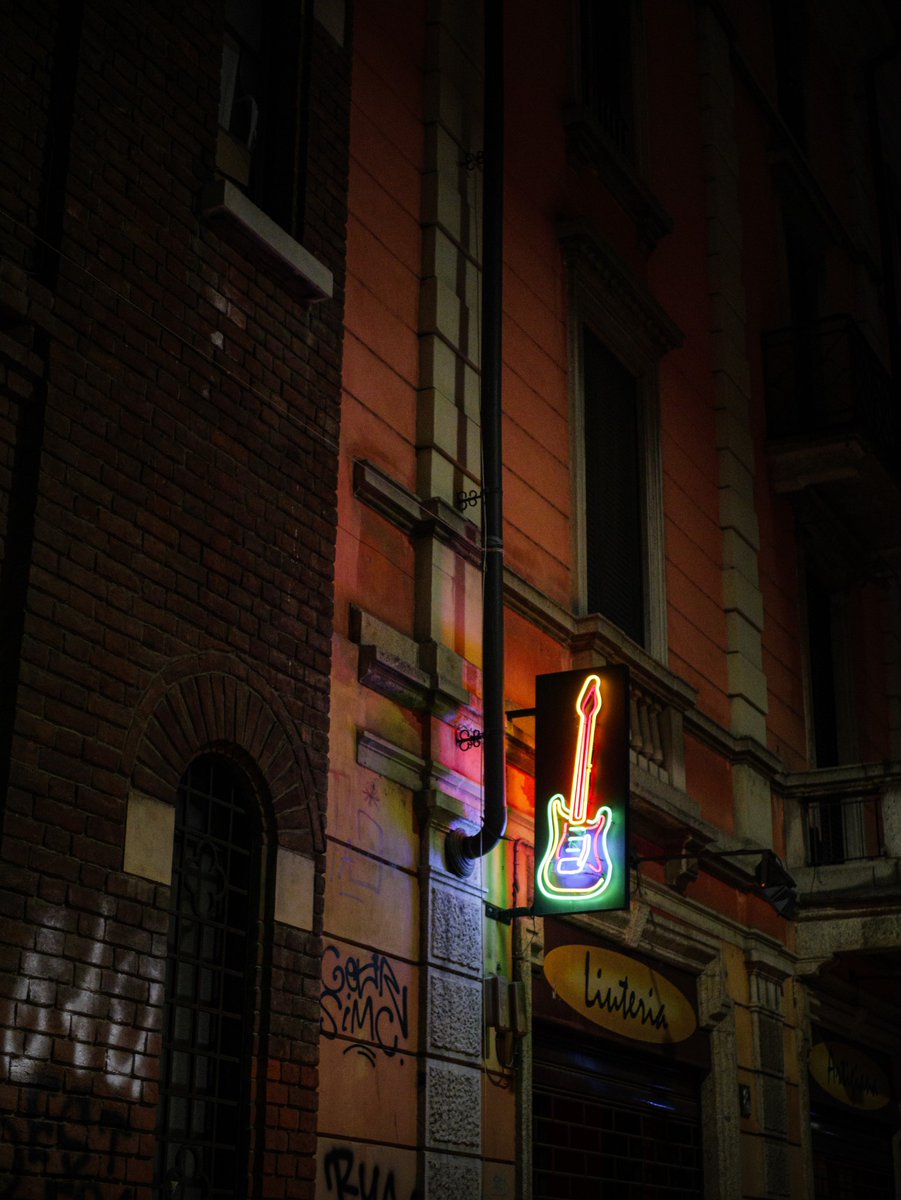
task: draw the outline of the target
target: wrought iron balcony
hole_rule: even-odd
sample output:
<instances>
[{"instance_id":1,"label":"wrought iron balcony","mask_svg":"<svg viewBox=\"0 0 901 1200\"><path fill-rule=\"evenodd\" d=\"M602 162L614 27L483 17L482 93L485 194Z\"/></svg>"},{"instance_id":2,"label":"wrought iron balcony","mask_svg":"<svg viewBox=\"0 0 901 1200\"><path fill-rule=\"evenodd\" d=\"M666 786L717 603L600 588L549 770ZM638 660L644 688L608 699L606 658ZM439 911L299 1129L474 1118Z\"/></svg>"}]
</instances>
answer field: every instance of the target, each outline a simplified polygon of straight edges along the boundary
<instances>
[{"instance_id":1,"label":"wrought iron balcony","mask_svg":"<svg viewBox=\"0 0 901 1200\"><path fill-rule=\"evenodd\" d=\"M857 545L860 569L870 573L901 565L901 413L893 380L855 322L844 315L765 334L763 343L767 409L768 451L774 485L779 492L803 494L802 518L823 541L825 552L835 533L830 520L836 518L847 533L847 546Z\"/></svg>"},{"instance_id":2,"label":"wrought iron balcony","mask_svg":"<svg viewBox=\"0 0 901 1200\"><path fill-rule=\"evenodd\" d=\"M881 857L885 852L882 819L881 797L877 794L847 797L833 795L815 799L809 798L803 802L806 850L806 861L809 866L820 866Z\"/></svg>"},{"instance_id":3,"label":"wrought iron balcony","mask_svg":"<svg viewBox=\"0 0 901 1200\"><path fill-rule=\"evenodd\" d=\"M789 867L797 881L806 908L839 903L866 903L875 912L890 896L896 904L901 873L901 760L878 763L863 763L798 772L785 777L781 787L785 800L787 855Z\"/></svg>"}]
</instances>

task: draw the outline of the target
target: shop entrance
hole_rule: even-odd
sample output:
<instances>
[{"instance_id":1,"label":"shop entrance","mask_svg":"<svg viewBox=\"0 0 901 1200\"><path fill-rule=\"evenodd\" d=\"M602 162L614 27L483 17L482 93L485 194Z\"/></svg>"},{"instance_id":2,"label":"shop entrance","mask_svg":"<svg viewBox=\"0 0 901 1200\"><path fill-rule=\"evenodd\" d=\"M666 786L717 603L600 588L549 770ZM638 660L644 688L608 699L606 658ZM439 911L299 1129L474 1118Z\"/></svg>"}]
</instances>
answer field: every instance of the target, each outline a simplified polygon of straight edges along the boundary
<instances>
[{"instance_id":1,"label":"shop entrance","mask_svg":"<svg viewBox=\"0 0 901 1200\"><path fill-rule=\"evenodd\" d=\"M702 1161L698 1072L633 1049L623 1051L602 1040L582 1037L544 1023L535 1025L533 1047L533 1200L700 1200L702 1193Z\"/></svg>"},{"instance_id":2,"label":"shop entrance","mask_svg":"<svg viewBox=\"0 0 901 1200\"><path fill-rule=\"evenodd\" d=\"M824 1108L811 1112L811 1128L815 1194L816 1200L859 1200L862 1196L868 1200L895 1200L894 1171L891 1127L841 1111Z\"/></svg>"}]
</instances>

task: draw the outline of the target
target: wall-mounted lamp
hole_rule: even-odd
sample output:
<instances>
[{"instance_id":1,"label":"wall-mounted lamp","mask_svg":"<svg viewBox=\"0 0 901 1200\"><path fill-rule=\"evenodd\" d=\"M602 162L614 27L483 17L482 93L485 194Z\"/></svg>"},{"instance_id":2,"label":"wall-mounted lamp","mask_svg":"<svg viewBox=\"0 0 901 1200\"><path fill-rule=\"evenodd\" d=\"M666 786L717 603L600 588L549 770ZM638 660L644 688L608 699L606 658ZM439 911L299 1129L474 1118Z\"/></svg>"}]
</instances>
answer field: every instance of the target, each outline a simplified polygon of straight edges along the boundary
<instances>
[{"instance_id":1,"label":"wall-mounted lamp","mask_svg":"<svg viewBox=\"0 0 901 1200\"><path fill-rule=\"evenodd\" d=\"M797 885L779 856L767 848L750 848L731 851L713 851L706 848L693 849L688 845L679 852L660 856L633 856L631 865L637 869L643 862L655 862L666 864L667 881L679 891L684 891L688 884L696 878L700 867L717 861L746 856L760 856L754 875L756 887L747 889L756 892L773 907L778 914L788 920L795 919L798 911Z\"/></svg>"},{"instance_id":2,"label":"wall-mounted lamp","mask_svg":"<svg viewBox=\"0 0 901 1200\"><path fill-rule=\"evenodd\" d=\"M755 879L761 895L780 915L789 920L796 918L798 906L796 882L786 869L781 859L773 851L766 851L755 869Z\"/></svg>"}]
</instances>

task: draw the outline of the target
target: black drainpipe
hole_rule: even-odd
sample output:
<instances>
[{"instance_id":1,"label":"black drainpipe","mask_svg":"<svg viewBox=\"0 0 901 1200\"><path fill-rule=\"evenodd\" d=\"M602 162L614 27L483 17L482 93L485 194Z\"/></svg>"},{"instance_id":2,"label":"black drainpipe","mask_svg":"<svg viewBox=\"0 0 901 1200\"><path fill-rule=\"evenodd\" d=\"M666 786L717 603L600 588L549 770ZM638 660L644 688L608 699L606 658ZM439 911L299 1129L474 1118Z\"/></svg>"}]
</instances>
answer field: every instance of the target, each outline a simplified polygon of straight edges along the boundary
<instances>
[{"instance_id":1,"label":"black drainpipe","mask_svg":"<svg viewBox=\"0 0 901 1200\"><path fill-rule=\"evenodd\" d=\"M471 836L458 829L451 830L446 841L447 868L460 877L470 874L476 859L486 854L498 844L506 828L505 759L502 443L502 330L504 95L503 63L503 0L484 0L484 111L483 158L481 355L482 493L484 550L483 595L483 763L484 812L482 828Z\"/></svg>"}]
</instances>

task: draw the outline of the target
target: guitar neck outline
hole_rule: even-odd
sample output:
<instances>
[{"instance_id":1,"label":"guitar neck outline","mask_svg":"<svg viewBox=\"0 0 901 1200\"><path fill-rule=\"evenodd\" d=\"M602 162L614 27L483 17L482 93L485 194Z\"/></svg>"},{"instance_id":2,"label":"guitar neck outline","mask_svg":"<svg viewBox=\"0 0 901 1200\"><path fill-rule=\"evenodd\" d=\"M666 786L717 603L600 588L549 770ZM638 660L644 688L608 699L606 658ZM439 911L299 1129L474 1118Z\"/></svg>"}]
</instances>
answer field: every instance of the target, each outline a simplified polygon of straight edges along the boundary
<instances>
[{"instance_id":1,"label":"guitar neck outline","mask_svg":"<svg viewBox=\"0 0 901 1200\"><path fill-rule=\"evenodd\" d=\"M599 676L592 674L586 678L576 703L576 709L579 715L579 728L570 796L569 810L571 822L576 825L586 824L590 774L593 763L594 740L598 714L603 704Z\"/></svg>"}]
</instances>

